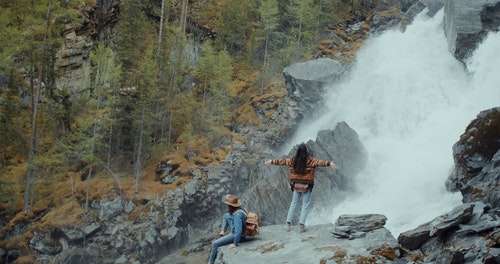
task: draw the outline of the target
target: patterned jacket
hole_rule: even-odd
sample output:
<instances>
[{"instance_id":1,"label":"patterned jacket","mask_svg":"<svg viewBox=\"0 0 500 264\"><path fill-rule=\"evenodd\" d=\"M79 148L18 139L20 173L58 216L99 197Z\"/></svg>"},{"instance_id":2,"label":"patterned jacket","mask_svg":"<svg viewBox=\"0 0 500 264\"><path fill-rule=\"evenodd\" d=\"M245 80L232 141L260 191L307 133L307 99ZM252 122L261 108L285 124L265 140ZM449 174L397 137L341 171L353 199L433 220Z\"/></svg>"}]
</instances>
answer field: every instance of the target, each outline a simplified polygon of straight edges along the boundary
<instances>
[{"instance_id":1,"label":"patterned jacket","mask_svg":"<svg viewBox=\"0 0 500 264\"><path fill-rule=\"evenodd\" d=\"M330 166L330 161L322 160L317 159L310 156L308 156L306 164L306 174L300 174L294 170L293 165L294 157L290 158L279 159L271 160L271 164L281 166L285 165L290 167L290 184L293 185L293 183L306 183L314 186L314 173L315 167L323 167Z\"/></svg>"}]
</instances>

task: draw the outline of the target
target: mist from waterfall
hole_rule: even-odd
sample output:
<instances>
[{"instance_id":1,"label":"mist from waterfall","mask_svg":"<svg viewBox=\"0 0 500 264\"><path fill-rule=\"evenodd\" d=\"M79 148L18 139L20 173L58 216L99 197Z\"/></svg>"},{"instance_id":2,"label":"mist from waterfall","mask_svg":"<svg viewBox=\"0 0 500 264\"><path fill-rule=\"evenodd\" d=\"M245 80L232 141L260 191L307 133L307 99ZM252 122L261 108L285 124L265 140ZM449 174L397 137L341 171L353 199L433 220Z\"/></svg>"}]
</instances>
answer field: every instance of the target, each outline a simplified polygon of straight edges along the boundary
<instances>
[{"instance_id":1,"label":"mist from waterfall","mask_svg":"<svg viewBox=\"0 0 500 264\"><path fill-rule=\"evenodd\" d=\"M344 199L331 201L332 207L312 210L307 224L334 223L340 214L366 214L371 213L384 214L388 219L386 226L396 238L400 233L414 228L450 210L461 202L461 193L448 193L445 188L445 182L453 166L452 146L479 112L500 105L500 57L497 52L500 45L500 33L493 33L481 44L468 62L466 67L452 56L449 51L443 29L444 14L442 9L432 18L427 17L424 10L404 32L397 30L389 31L368 40L358 53L355 62L343 81L328 88L328 112L311 123L303 124L290 144L295 144L315 138L318 131L324 129L333 129L337 122L344 121L356 131L369 154L367 168L354 179L356 189Z\"/></svg>"}]
</instances>

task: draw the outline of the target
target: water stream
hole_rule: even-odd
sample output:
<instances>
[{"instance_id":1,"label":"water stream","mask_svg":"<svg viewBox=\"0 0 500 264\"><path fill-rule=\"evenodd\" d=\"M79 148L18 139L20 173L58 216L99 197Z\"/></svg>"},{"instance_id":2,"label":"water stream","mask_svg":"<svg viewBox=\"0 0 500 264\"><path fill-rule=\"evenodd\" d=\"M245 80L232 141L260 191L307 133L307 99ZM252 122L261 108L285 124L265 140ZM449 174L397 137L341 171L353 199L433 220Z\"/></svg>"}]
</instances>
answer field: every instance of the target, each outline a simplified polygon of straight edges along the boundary
<instances>
[{"instance_id":1,"label":"water stream","mask_svg":"<svg viewBox=\"0 0 500 264\"><path fill-rule=\"evenodd\" d=\"M500 105L500 57L498 53L500 45L500 33L492 33L483 42L471 57L465 66L450 54L443 30L444 15L442 10L432 18L426 17L423 11L407 29L404 33L397 30L389 31L368 40L358 53L354 64L344 80L328 88L328 111L312 122L302 126L291 144L313 140L320 129L332 129L338 121L344 121L356 131L369 154L368 167L354 179L356 188L344 201L331 201L332 207L312 211L307 224L332 223L342 214L375 213L384 214L388 219L386 226L396 238L400 232L412 229L450 210L461 202L461 193L448 193L445 188L445 182L453 166L452 147L469 123L480 111Z\"/></svg>"}]
</instances>

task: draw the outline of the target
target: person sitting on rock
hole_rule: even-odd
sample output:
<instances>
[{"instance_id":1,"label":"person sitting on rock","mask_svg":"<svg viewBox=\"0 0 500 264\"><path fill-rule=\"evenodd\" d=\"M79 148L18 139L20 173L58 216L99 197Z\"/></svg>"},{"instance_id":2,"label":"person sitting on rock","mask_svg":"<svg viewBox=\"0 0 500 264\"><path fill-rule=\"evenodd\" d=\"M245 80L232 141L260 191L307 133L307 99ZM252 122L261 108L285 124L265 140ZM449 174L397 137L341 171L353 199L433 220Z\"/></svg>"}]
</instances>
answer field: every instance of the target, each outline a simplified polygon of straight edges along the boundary
<instances>
[{"instance_id":1,"label":"person sitting on rock","mask_svg":"<svg viewBox=\"0 0 500 264\"><path fill-rule=\"evenodd\" d=\"M212 245L210 257L208 264L213 264L217 256L217 251L219 247L225 245L229 244L228 248L233 248L238 246L242 238L244 238L244 226L247 216L242 210L246 210L237 196L228 194L225 198L224 203L228 205L228 213L225 213L223 216L221 229L219 233L219 238L212 242ZM226 235L226 230L230 227L230 232Z\"/></svg>"},{"instance_id":2,"label":"person sitting on rock","mask_svg":"<svg viewBox=\"0 0 500 264\"><path fill-rule=\"evenodd\" d=\"M290 184L293 195L287 216L285 227L286 232L290 231L291 225L296 208L299 201L302 197L302 206L299 221L299 232L305 232L306 230L305 223L308 212L308 208L311 200L311 193L314 183L314 175L315 167L324 167L329 166L336 169L336 164L332 161L320 160L308 155L307 146L302 142L298 147L295 157L271 160L266 160L265 164L279 165L281 166L285 165L290 167Z\"/></svg>"}]
</instances>

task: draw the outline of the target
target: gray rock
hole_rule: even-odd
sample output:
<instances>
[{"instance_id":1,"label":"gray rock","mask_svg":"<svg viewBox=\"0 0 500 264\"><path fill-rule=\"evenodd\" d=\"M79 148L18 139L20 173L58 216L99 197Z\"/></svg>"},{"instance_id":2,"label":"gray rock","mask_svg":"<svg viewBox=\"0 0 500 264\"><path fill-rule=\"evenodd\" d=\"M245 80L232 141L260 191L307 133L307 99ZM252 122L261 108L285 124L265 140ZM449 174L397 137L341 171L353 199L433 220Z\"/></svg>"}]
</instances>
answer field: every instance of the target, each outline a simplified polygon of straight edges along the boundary
<instances>
[{"instance_id":1,"label":"gray rock","mask_svg":"<svg viewBox=\"0 0 500 264\"><path fill-rule=\"evenodd\" d=\"M432 17L440 10L444 7L447 1L448 0L422 0L422 1L428 9L427 15L431 17Z\"/></svg>"},{"instance_id":2,"label":"gray rock","mask_svg":"<svg viewBox=\"0 0 500 264\"><path fill-rule=\"evenodd\" d=\"M124 210L127 214L129 214L133 211L134 207L135 207L133 202L132 201L128 201L125 203Z\"/></svg>"},{"instance_id":3,"label":"gray rock","mask_svg":"<svg viewBox=\"0 0 500 264\"><path fill-rule=\"evenodd\" d=\"M327 58L321 58L314 60L294 64L287 67L283 70L283 74L288 92L297 102L303 117L308 117L315 113L323 107L323 101L325 89L323 88L328 84L330 84L338 79L343 74L344 69L340 62Z\"/></svg>"},{"instance_id":4,"label":"gray rock","mask_svg":"<svg viewBox=\"0 0 500 264\"><path fill-rule=\"evenodd\" d=\"M500 190L497 186L500 181L500 140L500 131L497 126L500 121L500 107L490 109L480 112L476 118L468 126L465 132L461 135L460 139L453 147L453 154L455 166L452 172L446 182L447 189L451 191L461 191L464 202L473 202L480 201L485 203L494 208L500 208Z\"/></svg>"},{"instance_id":5,"label":"gray rock","mask_svg":"<svg viewBox=\"0 0 500 264\"><path fill-rule=\"evenodd\" d=\"M320 59L311 60L306 62L298 63L289 66L284 68L283 73L292 77L296 79L302 80L306 80L324 83L325 84L334 82L343 72L344 70L340 62L327 58L318 58Z\"/></svg>"},{"instance_id":6,"label":"gray rock","mask_svg":"<svg viewBox=\"0 0 500 264\"><path fill-rule=\"evenodd\" d=\"M119 6L120 2L115 0L104 0L102 1L97 1L94 10L88 10L88 13L83 11L82 15L85 20L83 25L71 24L67 24L64 32L65 36L65 40L61 48L56 54L57 62L54 69L60 74L56 80L56 85L57 89L68 89L72 98L77 98L84 90L88 88L87 81L89 77L85 67L90 66L90 54L94 46L94 40L112 39L111 35L112 29L116 23L119 10Z\"/></svg>"},{"instance_id":7,"label":"gray rock","mask_svg":"<svg viewBox=\"0 0 500 264\"><path fill-rule=\"evenodd\" d=\"M495 228L500 227L500 220L494 220L491 216L489 217L483 217L483 219L481 219L481 221L474 225L460 225L460 229L456 232L459 233L469 234L474 233L479 233L490 230Z\"/></svg>"},{"instance_id":8,"label":"gray rock","mask_svg":"<svg viewBox=\"0 0 500 264\"><path fill-rule=\"evenodd\" d=\"M483 258L483 263L488 264L496 264L500 263L500 248L491 248L490 250L490 254Z\"/></svg>"},{"instance_id":9,"label":"gray rock","mask_svg":"<svg viewBox=\"0 0 500 264\"><path fill-rule=\"evenodd\" d=\"M49 235L43 233L35 232L33 237L30 239L29 244L30 248L34 249L43 254L55 255L61 252L62 250L62 245L57 241L49 239L45 239L45 237Z\"/></svg>"},{"instance_id":10,"label":"gray rock","mask_svg":"<svg viewBox=\"0 0 500 264\"><path fill-rule=\"evenodd\" d=\"M448 249L445 249L440 252L436 252L436 257L434 263L439 264L453 264L464 263L464 254L458 251L456 251Z\"/></svg>"},{"instance_id":11,"label":"gray rock","mask_svg":"<svg viewBox=\"0 0 500 264\"><path fill-rule=\"evenodd\" d=\"M70 243L75 243L84 239L84 235L83 231L79 228L63 228L61 229L63 233Z\"/></svg>"},{"instance_id":12,"label":"gray rock","mask_svg":"<svg viewBox=\"0 0 500 264\"><path fill-rule=\"evenodd\" d=\"M100 230L101 226L100 225L96 223L93 223L89 225L84 227L83 229L83 233L86 237L87 236L91 235L95 233L99 230Z\"/></svg>"},{"instance_id":13,"label":"gray rock","mask_svg":"<svg viewBox=\"0 0 500 264\"><path fill-rule=\"evenodd\" d=\"M321 153L329 154L338 166L347 177L355 177L366 166L368 154L365 148L361 142L357 133L345 122L338 122L333 131L329 130L323 130L318 132L316 139L317 144L313 149L315 155Z\"/></svg>"},{"instance_id":14,"label":"gray rock","mask_svg":"<svg viewBox=\"0 0 500 264\"><path fill-rule=\"evenodd\" d=\"M352 239L361 238L366 236L366 232L355 230L353 229L349 226L336 226L332 232L335 237L339 238Z\"/></svg>"},{"instance_id":15,"label":"gray rock","mask_svg":"<svg viewBox=\"0 0 500 264\"><path fill-rule=\"evenodd\" d=\"M286 232L282 226L262 226L260 235L245 242L241 243L239 247L232 249L225 247L220 248L217 259L215 263L221 264L280 263L328 263L325 261L332 260L344 263L354 263L355 257L372 257L382 248L388 251L397 251L397 242L387 229L381 228L367 232L365 237L351 240L336 238L332 233L335 227L332 225L326 225L310 226L306 232L302 233L298 233L298 227L294 226L290 232Z\"/></svg>"},{"instance_id":16,"label":"gray rock","mask_svg":"<svg viewBox=\"0 0 500 264\"><path fill-rule=\"evenodd\" d=\"M426 5L421 1L417 1L406 11L405 15L401 21L399 25L399 29L403 32L405 31L407 26L411 24L416 16L426 8Z\"/></svg>"},{"instance_id":17,"label":"gray rock","mask_svg":"<svg viewBox=\"0 0 500 264\"><path fill-rule=\"evenodd\" d=\"M401 10L403 12L407 12L415 3L415 1L413 0L401 0L396 3L396 4L399 10Z\"/></svg>"},{"instance_id":18,"label":"gray rock","mask_svg":"<svg viewBox=\"0 0 500 264\"><path fill-rule=\"evenodd\" d=\"M120 197L116 197L115 199L111 201L107 200L103 200L99 202L99 207L98 205L99 211L99 217L101 221L106 221L119 214L123 211L122 199Z\"/></svg>"},{"instance_id":19,"label":"gray rock","mask_svg":"<svg viewBox=\"0 0 500 264\"><path fill-rule=\"evenodd\" d=\"M467 0L447 0L445 7L445 34L447 38L450 52L459 60L464 61L476 49L477 45L481 42L488 32L500 30L500 0L477 0L473 1Z\"/></svg>"},{"instance_id":20,"label":"gray rock","mask_svg":"<svg viewBox=\"0 0 500 264\"><path fill-rule=\"evenodd\" d=\"M77 248L71 248L73 249L68 249L63 251L55 258L53 263L56 264L77 263L95 263L96 259L94 255L93 257L88 251Z\"/></svg>"},{"instance_id":21,"label":"gray rock","mask_svg":"<svg viewBox=\"0 0 500 264\"><path fill-rule=\"evenodd\" d=\"M420 246L430 238L430 222L421 225L414 229L401 233L398 237L398 242L404 247L408 249L412 250L420 248Z\"/></svg>"},{"instance_id":22,"label":"gray rock","mask_svg":"<svg viewBox=\"0 0 500 264\"><path fill-rule=\"evenodd\" d=\"M353 230L357 230L361 231L366 232L380 228L382 228L385 224L387 219L384 215L378 214L362 214L358 215L343 215L339 216L335 223L335 226L346 226Z\"/></svg>"},{"instance_id":23,"label":"gray rock","mask_svg":"<svg viewBox=\"0 0 500 264\"><path fill-rule=\"evenodd\" d=\"M454 208L453 210L448 213L442 215L438 217L431 221L430 226L430 231L429 233L431 237L436 236L450 229L459 225L460 224L468 222L471 219L474 206L474 204L464 204Z\"/></svg>"}]
</instances>

